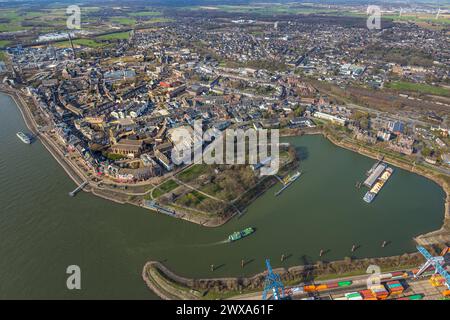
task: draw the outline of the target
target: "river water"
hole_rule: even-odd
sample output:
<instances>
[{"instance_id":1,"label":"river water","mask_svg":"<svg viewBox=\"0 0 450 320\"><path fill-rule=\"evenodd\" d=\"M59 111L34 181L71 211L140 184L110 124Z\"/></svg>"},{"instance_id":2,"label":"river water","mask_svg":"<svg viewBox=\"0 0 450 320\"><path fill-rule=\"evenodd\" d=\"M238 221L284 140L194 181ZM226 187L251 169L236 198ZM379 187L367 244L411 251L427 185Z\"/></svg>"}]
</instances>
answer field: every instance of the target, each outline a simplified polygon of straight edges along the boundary
<instances>
[{"instance_id":1,"label":"river water","mask_svg":"<svg viewBox=\"0 0 450 320\"><path fill-rule=\"evenodd\" d=\"M68 194L76 186L38 140L30 146L23 143L15 136L17 131L27 131L19 111L8 96L0 94L0 298L99 298L114 299L118 298L151 299L156 297L145 285L141 278L142 267L147 260L160 260L179 275L205 277L250 275L264 270L264 258L270 258L273 267L297 265L318 260L318 254L321 248L329 250L323 258L330 260L352 255L350 250L353 243L360 245L353 257L369 257L393 255L416 250L411 237L440 228L443 219L444 192L436 183L398 168L373 203L368 205L361 199L366 189L356 190L354 182L363 180L365 171L373 165L373 160L335 146L319 135L285 139L296 146L302 160L303 175L279 197L273 196L279 185L275 186L251 205L243 216L217 228L206 228L129 205L120 205L82 192L72 199ZM81 290L67 290L66 285L66 267L77 264L81 269ZM251 225L258 230L250 237L232 244L219 243L231 233ZM392 241L385 249L380 246L383 240ZM242 258L249 262L243 270L240 266ZM210 264L217 266L215 272L210 271ZM284 262L279 261L282 254L288 257Z\"/></svg>"}]
</instances>

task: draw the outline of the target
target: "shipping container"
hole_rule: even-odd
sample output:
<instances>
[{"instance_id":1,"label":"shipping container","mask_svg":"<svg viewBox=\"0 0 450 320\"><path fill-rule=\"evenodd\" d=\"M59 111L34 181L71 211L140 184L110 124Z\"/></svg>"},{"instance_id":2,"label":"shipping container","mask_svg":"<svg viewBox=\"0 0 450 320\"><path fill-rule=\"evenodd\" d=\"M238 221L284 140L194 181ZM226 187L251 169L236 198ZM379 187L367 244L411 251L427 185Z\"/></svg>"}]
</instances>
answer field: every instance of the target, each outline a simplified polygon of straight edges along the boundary
<instances>
[{"instance_id":1,"label":"shipping container","mask_svg":"<svg viewBox=\"0 0 450 320\"><path fill-rule=\"evenodd\" d=\"M328 283L327 286L327 287L331 289L331 288L335 288L339 287L339 284L336 282L332 283Z\"/></svg>"},{"instance_id":2,"label":"shipping container","mask_svg":"<svg viewBox=\"0 0 450 320\"><path fill-rule=\"evenodd\" d=\"M318 291L325 290L327 289L327 285L326 284L322 284L315 287L317 288L314 288Z\"/></svg>"},{"instance_id":3,"label":"shipping container","mask_svg":"<svg viewBox=\"0 0 450 320\"><path fill-rule=\"evenodd\" d=\"M397 296L403 293L403 291L392 291L391 293L390 291L390 296Z\"/></svg>"},{"instance_id":4,"label":"shipping container","mask_svg":"<svg viewBox=\"0 0 450 320\"><path fill-rule=\"evenodd\" d=\"M396 286L392 287L388 287L388 291L400 291L404 289L402 286Z\"/></svg>"},{"instance_id":5,"label":"shipping container","mask_svg":"<svg viewBox=\"0 0 450 320\"><path fill-rule=\"evenodd\" d=\"M304 289L304 292L308 292L315 291L315 285L305 285L303 289Z\"/></svg>"},{"instance_id":6,"label":"shipping container","mask_svg":"<svg viewBox=\"0 0 450 320\"><path fill-rule=\"evenodd\" d=\"M450 297L450 290L446 290L442 292L442 295L446 297Z\"/></svg>"},{"instance_id":7,"label":"shipping container","mask_svg":"<svg viewBox=\"0 0 450 320\"><path fill-rule=\"evenodd\" d=\"M342 282L338 282L338 286L348 286L352 284L352 281L340 281Z\"/></svg>"},{"instance_id":8,"label":"shipping container","mask_svg":"<svg viewBox=\"0 0 450 320\"><path fill-rule=\"evenodd\" d=\"M363 290L359 291L360 294L372 294L372 291L368 289Z\"/></svg>"},{"instance_id":9,"label":"shipping container","mask_svg":"<svg viewBox=\"0 0 450 320\"><path fill-rule=\"evenodd\" d=\"M403 291L403 288L401 287L398 287L394 288L388 288L388 291L391 292L399 292Z\"/></svg>"},{"instance_id":10,"label":"shipping container","mask_svg":"<svg viewBox=\"0 0 450 320\"><path fill-rule=\"evenodd\" d=\"M360 293L362 296L364 300L377 300L375 295L371 292L373 291L367 290L364 290L360 291Z\"/></svg>"}]
</instances>

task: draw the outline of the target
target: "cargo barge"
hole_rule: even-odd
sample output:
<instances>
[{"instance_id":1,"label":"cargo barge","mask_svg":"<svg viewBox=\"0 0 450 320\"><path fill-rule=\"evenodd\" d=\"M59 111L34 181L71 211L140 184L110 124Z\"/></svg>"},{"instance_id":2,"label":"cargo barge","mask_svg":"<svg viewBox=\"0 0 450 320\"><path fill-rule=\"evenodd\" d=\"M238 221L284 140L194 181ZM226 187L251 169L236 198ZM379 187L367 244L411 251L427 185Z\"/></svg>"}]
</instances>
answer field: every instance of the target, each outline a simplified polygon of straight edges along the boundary
<instances>
[{"instance_id":1,"label":"cargo barge","mask_svg":"<svg viewBox=\"0 0 450 320\"><path fill-rule=\"evenodd\" d=\"M370 170L371 172L370 174L364 182L364 185L369 188L371 188L380 176L384 171L386 169L387 165L383 163L378 163L375 168Z\"/></svg>"},{"instance_id":2,"label":"cargo barge","mask_svg":"<svg viewBox=\"0 0 450 320\"><path fill-rule=\"evenodd\" d=\"M299 172L297 171L293 176L289 176L284 179L283 181L284 185L280 190L275 193L275 196L277 196L279 195L286 189L301 176L301 172Z\"/></svg>"},{"instance_id":3,"label":"cargo barge","mask_svg":"<svg viewBox=\"0 0 450 320\"><path fill-rule=\"evenodd\" d=\"M249 227L241 231L235 232L230 235L229 234L228 241L231 242L236 241L241 239L255 232L255 229L251 227Z\"/></svg>"},{"instance_id":4,"label":"cargo barge","mask_svg":"<svg viewBox=\"0 0 450 320\"><path fill-rule=\"evenodd\" d=\"M374 186L364 195L363 200L368 203L371 203L393 173L393 169L391 167L387 167L376 182Z\"/></svg>"}]
</instances>

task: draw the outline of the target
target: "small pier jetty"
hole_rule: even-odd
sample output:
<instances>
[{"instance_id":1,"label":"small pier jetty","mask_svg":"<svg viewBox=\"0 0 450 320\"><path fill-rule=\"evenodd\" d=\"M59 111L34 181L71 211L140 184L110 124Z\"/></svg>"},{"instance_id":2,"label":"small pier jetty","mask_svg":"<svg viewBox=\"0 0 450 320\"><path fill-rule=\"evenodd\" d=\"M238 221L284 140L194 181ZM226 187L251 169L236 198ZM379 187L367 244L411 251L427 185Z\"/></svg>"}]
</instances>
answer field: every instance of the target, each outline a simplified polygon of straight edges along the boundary
<instances>
[{"instance_id":1,"label":"small pier jetty","mask_svg":"<svg viewBox=\"0 0 450 320\"><path fill-rule=\"evenodd\" d=\"M144 206L157 212L166 214L171 216L175 216L176 214L175 210L164 207L159 205L154 201L152 201L144 200Z\"/></svg>"},{"instance_id":2,"label":"small pier jetty","mask_svg":"<svg viewBox=\"0 0 450 320\"><path fill-rule=\"evenodd\" d=\"M375 182L376 182L379 177L384 171L388 165L384 164L381 160L375 164L377 165L373 167L372 168L370 171L371 173L363 183L366 187L371 188Z\"/></svg>"},{"instance_id":3,"label":"small pier jetty","mask_svg":"<svg viewBox=\"0 0 450 320\"><path fill-rule=\"evenodd\" d=\"M81 185L79 185L76 189L71 192L69 192L69 196L73 197L86 186L88 185L88 181L84 181Z\"/></svg>"}]
</instances>

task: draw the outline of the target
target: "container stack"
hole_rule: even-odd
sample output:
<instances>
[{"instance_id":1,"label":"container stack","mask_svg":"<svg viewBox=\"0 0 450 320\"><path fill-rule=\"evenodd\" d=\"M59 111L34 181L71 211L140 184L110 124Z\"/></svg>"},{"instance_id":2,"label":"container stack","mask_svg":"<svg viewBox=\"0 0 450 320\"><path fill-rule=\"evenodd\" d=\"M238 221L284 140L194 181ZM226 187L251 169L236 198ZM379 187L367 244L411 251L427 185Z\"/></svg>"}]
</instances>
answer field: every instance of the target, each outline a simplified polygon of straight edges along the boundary
<instances>
[{"instance_id":1,"label":"container stack","mask_svg":"<svg viewBox=\"0 0 450 320\"><path fill-rule=\"evenodd\" d=\"M384 273L380 275L380 279L382 280L391 279L392 277L392 273Z\"/></svg>"},{"instance_id":2,"label":"container stack","mask_svg":"<svg viewBox=\"0 0 450 320\"><path fill-rule=\"evenodd\" d=\"M316 291L321 291L326 290L328 289L326 284L321 284L316 286Z\"/></svg>"},{"instance_id":3,"label":"container stack","mask_svg":"<svg viewBox=\"0 0 450 320\"><path fill-rule=\"evenodd\" d=\"M356 292L352 292L350 293L346 293L345 296L348 300L363 300L363 298L360 293Z\"/></svg>"},{"instance_id":4,"label":"container stack","mask_svg":"<svg viewBox=\"0 0 450 320\"><path fill-rule=\"evenodd\" d=\"M316 287L315 285L305 285L303 288L304 292L311 292L315 291Z\"/></svg>"},{"instance_id":5,"label":"container stack","mask_svg":"<svg viewBox=\"0 0 450 320\"><path fill-rule=\"evenodd\" d=\"M339 282L329 282L331 283L312 285L313 284L303 286L303 291L306 292L322 291L335 288L349 286L352 284L352 281L341 281Z\"/></svg>"},{"instance_id":6,"label":"container stack","mask_svg":"<svg viewBox=\"0 0 450 320\"><path fill-rule=\"evenodd\" d=\"M327 283L327 288L330 289L338 288L339 286L338 282L329 282L331 283Z\"/></svg>"},{"instance_id":7,"label":"container stack","mask_svg":"<svg viewBox=\"0 0 450 320\"><path fill-rule=\"evenodd\" d=\"M387 298L389 294L385 287L382 285L375 285L377 286L372 286L370 289L375 296L378 300L383 300Z\"/></svg>"},{"instance_id":8,"label":"container stack","mask_svg":"<svg viewBox=\"0 0 450 320\"><path fill-rule=\"evenodd\" d=\"M370 290L366 289L366 290L359 291L359 292L363 298L363 300L377 300L377 299L374 293Z\"/></svg>"},{"instance_id":9,"label":"container stack","mask_svg":"<svg viewBox=\"0 0 450 320\"><path fill-rule=\"evenodd\" d=\"M387 287L390 294L391 295L398 295L403 293L404 289L402 285L399 281L389 281L391 282L387 282Z\"/></svg>"},{"instance_id":10,"label":"container stack","mask_svg":"<svg viewBox=\"0 0 450 320\"><path fill-rule=\"evenodd\" d=\"M430 277L430 282L433 287L437 287L445 285L445 280L441 275L435 274L434 275Z\"/></svg>"}]
</instances>

